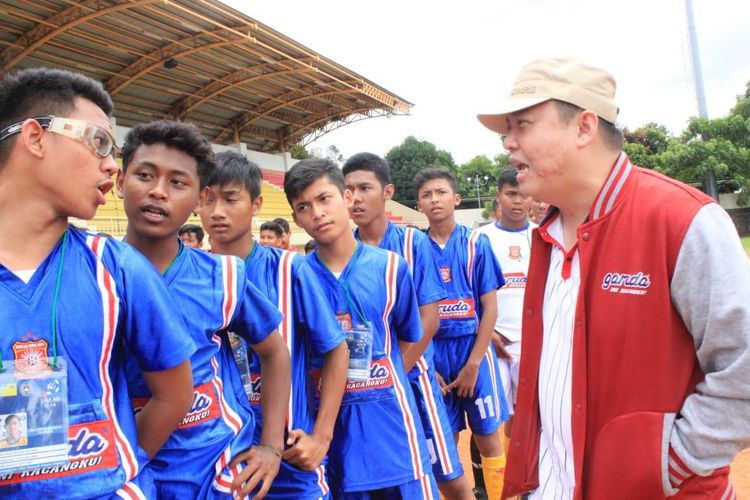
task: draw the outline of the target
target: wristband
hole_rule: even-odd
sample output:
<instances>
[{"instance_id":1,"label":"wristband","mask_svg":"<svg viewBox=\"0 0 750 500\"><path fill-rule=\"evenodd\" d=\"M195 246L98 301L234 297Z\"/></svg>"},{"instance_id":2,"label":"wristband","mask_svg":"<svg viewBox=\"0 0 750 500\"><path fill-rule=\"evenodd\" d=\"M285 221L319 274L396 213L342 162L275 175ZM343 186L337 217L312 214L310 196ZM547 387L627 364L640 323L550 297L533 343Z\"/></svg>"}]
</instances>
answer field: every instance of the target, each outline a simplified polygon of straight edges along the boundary
<instances>
[{"instance_id":1,"label":"wristband","mask_svg":"<svg viewBox=\"0 0 750 500\"><path fill-rule=\"evenodd\" d=\"M269 445L259 444L255 446L261 448L265 448L271 451L276 457L281 458L282 458L282 453L278 450L272 446Z\"/></svg>"}]
</instances>

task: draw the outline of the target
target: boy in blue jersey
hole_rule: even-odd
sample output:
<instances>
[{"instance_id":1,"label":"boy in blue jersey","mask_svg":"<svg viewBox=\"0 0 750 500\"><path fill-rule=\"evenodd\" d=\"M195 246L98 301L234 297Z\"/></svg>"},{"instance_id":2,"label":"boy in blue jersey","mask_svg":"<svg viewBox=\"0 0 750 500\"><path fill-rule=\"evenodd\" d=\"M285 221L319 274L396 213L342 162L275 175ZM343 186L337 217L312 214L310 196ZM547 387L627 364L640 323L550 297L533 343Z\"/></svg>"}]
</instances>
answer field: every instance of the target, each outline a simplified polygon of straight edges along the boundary
<instances>
[{"instance_id":1,"label":"boy in blue jersey","mask_svg":"<svg viewBox=\"0 0 750 500\"><path fill-rule=\"evenodd\" d=\"M330 493L325 470L328 450L345 385L349 358L346 339L325 298L318 290L316 277L307 266L302 266L303 257L294 252L263 246L254 240L251 232L253 219L262 206L261 182L262 178L260 168L241 154L230 152L217 154L218 166L202 196L200 216L212 239L212 248L215 253L238 256L244 259L248 279L278 307L284 316L279 331L290 353L292 378L291 397L287 411L287 446L279 472L266 497L279 499L328 498ZM256 418L256 443L260 436L261 418L260 389L262 387L259 356L250 353L250 374L252 385L250 403ZM324 359L320 377L325 382L321 388L320 405L316 416L309 397L313 388L310 379L310 355Z\"/></svg>"},{"instance_id":2,"label":"boy in blue jersey","mask_svg":"<svg viewBox=\"0 0 750 500\"><path fill-rule=\"evenodd\" d=\"M17 455L48 443L45 429L63 413L49 396L31 391L32 384L67 366L67 428L63 425L58 439L69 438L67 464L10 472L0 475L0 498L141 498L152 495L148 475L141 472L144 465L161 447L190 406L192 385L189 359L195 348L163 284L147 260L127 245L68 227L68 217L90 220L113 185L111 178L117 168L113 155L116 149L109 118L113 104L100 83L78 74L45 68L36 68L5 75L0 82L0 276L0 358L5 360L0 372L15 374L17 392L5 386L0 401L3 414L27 414L26 444L9 452ZM136 367L155 396L138 416L134 417L125 379L125 351L132 353ZM58 377L46 387L55 392L63 385Z\"/></svg>"},{"instance_id":3,"label":"boy in blue jersey","mask_svg":"<svg viewBox=\"0 0 750 500\"><path fill-rule=\"evenodd\" d=\"M368 499L437 498L437 486L431 473L429 456L422 427L403 364L401 352L420 340L422 334L417 301L408 265L394 253L358 243L349 226L348 208L351 204L351 192L345 191L342 171L330 160L304 160L294 165L286 174L284 184L285 193L293 211L293 220L318 242L316 251L304 259L303 266L307 266L317 278L317 285L331 306L348 338L350 354L349 376L330 448L330 469L335 498L364 500ZM320 366L320 359L313 359L313 367Z\"/></svg>"},{"instance_id":4,"label":"boy in blue jersey","mask_svg":"<svg viewBox=\"0 0 750 500\"><path fill-rule=\"evenodd\" d=\"M169 440L148 466L156 485L159 498L227 498L230 494L247 495L258 487L258 498L267 491L278 470L283 444L283 422L289 390L289 355L276 331L281 315L245 277L244 262L233 257L212 255L183 245L177 233L198 203L200 194L216 165L210 146L195 125L162 120L135 127L128 133L123 151L123 166L117 182L129 221L126 241L144 254L160 273L184 320L197 349L191 359L194 384L193 405ZM254 422L229 343L230 332L243 337L263 361L262 370L267 383L263 389L265 422L259 445L252 446ZM129 387L136 411L151 395L137 373L129 373Z\"/></svg>"},{"instance_id":5,"label":"boy in blue jersey","mask_svg":"<svg viewBox=\"0 0 750 500\"><path fill-rule=\"evenodd\" d=\"M386 201L391 199L395 188L391 182L390 167L384 159L371 153L359 153L348 159L342 168L345 180L345 186L353 195L350 217L358 226L354 236L364 243L395 252L406 260L413 275L423 332L422 339L402 355L412 388L414 392L431 455L432 469L440 490L446 498L470 500L475 499L464 475L450 423L448 419L439 386L435 376L432 345L431 341L439 326L438 302L446 298L446 294L428 237L420 231L395 225L388 220L385 209Z\"/></svg>"},{"instance_id":6,"label":"boy in blue jersey","mask_svg":"<svg viewBox=\"0 0 750 500\"><path fill-rule=\"evenodd\" d=\"M454 211L460 200L455 177L446 169L430 168L419 171L413 183L420 208L430 222L428 232L448 297L440 305L440 326L434 340L436 369L445 395L446 406L456 435L465 427L465 414L481 455L486 490L489 498L501 498L505 461L498 429L501 423L508 418L508 410L500 382L496 355L490 344L497 315L496 291L505 284L500 267L485 236L455 223Z\"/></svg>"}]
</instances>

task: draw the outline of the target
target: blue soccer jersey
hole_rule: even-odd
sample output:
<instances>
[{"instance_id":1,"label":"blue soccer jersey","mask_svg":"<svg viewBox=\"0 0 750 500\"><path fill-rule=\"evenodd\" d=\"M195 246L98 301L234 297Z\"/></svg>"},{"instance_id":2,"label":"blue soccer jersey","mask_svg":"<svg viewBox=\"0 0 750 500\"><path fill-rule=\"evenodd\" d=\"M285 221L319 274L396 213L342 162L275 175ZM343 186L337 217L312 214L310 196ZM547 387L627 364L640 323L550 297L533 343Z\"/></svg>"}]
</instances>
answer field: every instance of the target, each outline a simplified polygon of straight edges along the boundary
<instances>
[{"instance_id":1,"label":"blue soccer jersey","mask_svg":"<svg viewBox=\"0 0 750 500\"><path fill-rule=\"evenodd\" d=\"M318 283L319 279L309 266L302 266L303 257L295 252L261 246L256 242L246 261L247 278L278 307L284 317L278 329L291 354L291 387L289 407L287 413L287 430L300 429L311 434L315 423L314 410L311 403L310 355L321 357L342 343L346 338L334 316L331 307L319 290ZM327 495L329 489L324 461L319 468L311 472L303 471L283 461L267 498L316 498ZM260 390L261 386L260 359L252 352L250 366L253 391L250 400L257 424L261 422ZM260 441L260 426L256 424L255 443Z\"/></svg>"},{"instance_id":2,"label":"blue soccer jersey","mask_svg":"<svg viewBox=\"0 0 750 500\"><path fill-rule=\"evenodd\" d=\"M438 265L443 283L448 297L440 302L440 326L435 338L445 338L476 334L482 312L480 297L488 292L501 288L505 283L500 266L493 252L486 236L463 225L457 225L443 249L431 239L432 246Z\"/></svg>"},{"instance_id":3,"label":"blue soccer jersey","mask_svg":"<svg viewBox=\"0 0 750 500\"><path fill-rule=\"evenodd\" d=\"M0 342L3 358L7 360L16 356L16 368L21 369L23 357L31 354L36 363L53 359L55 345L58 356L67 361L69 460L68 464L0 476L0 498L90 498L111 496L115 493L126 498L142 498L133 480L149 458L138 446L135 421L126 383L125 357L132 358L137 370L158 371L172 368L189 359L195 349L173 302L152 265L134 249L115 240L95 236L69 227L66 235L37 269L29 282L25 283L4 266L0 265L0 320L4 326ZM17 413L26 411L22 397L13 399L24 407L2 410ZM59 290L54 320L51 313L59 279ZM53 340L51 321L55 321L57 332Z\"/></svg>"},{"instance_id":4,"label":"blue soccer jersey","mask_svg":"<svg viewBox=\"0 0 750 500\"><path fill-rule=\"evenodd\" d=\"M164 275L163 280L183 317L197 350L191 358L194 388L194 400L191 409L160 451L150 462L148 468L155 481L160 498L193 496L204 498L230 492L231 482L239 471L227 468L232 457L252 445L254 420L229 343L228 332L236 333L250 344L260 343L277 328L282 316L246 278L243 261L234 257L212 255L202 251L186 247L180 241L180 250L173 264ZM139 372L129 370L129 386L136 410L148 399L149 392Z\"/></svg>"},{"instance_id":5,"label":"blue soccer jersey","mask_svg":"<svg viewBox=\"0 0 750 500\"><path fill-rule=\"evenodd\" d=\"M417 342L422 333L417 300L407 263L395 254L370 246L358 244L354 256L338 278L329 271L315 252L302 262L317 278L320 289L342 322L354 326L365 321L372 326L372 358L369 377L366 381L348 380L330 448L330 474L337 491L347 492L371 490L394 486L421 479L430 472L430 460L420 419L404 369L398 341ZM322 364L322 358L313 357L314 374Z\"/></svg>"}]
</instances>

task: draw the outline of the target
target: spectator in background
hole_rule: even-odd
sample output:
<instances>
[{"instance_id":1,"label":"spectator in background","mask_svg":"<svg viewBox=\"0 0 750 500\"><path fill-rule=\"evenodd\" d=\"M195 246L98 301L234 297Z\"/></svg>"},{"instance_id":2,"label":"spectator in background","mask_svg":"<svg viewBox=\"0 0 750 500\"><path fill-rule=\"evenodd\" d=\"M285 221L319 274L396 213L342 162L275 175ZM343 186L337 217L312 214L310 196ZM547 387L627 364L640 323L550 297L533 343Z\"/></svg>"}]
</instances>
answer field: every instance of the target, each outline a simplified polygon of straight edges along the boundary
<instances>
[{"instance_id":1,"label":"spectator in background","mask_svg":"<svg viewBox=\"0 0 750 500\"><path fill-rule=\"evenodd\" d=\"M291 233L291 229L289 223L286 219L282 218L277 218L272 221L277 224L282 229L281 245L279 248L285 249L289 249L289 242Z\"/></svg>"},{"instance_id":2,"label":"spectator in background","mask_svg":"<svg viewBox=\"0 0 750 500\"><path fill-rule=\"evenodd\" d=\"M201 249L204 237L204 230L199 225L193 224L185 224L179 229L178 234L184 245L192 248Z\"/></svg>"},{"instance_id":3,"label":"spectator in background","mask_svg":"<svg viewBox=\"0 0 750 500\"><path fill-rule=\"evenodd\" d=\"M547 213L549 209L549 204L545 202L537 200L533 200L531 206L529 213L529 217L531 221L535 224L539 225Z\"/></svg>"},{"instance_id":4,"label":"spectator in background","mask_svg":"<svg viewBox=\"0 0 750 500\"><path fill-rule=\"evenodd\" d=\"M279 248L283 248L283 230L275 221L268 221L261 224L259 243L264 246Z\"/></svg>"},{"instance_id":5,"label":"spectator in background","mask_svg":"<svg viewBox=\"0 0 750 500\"><path fill-rule=\"evenodd\" d=\"M304 249L305 255L309 255L310 253L314 252L317 246L315 239L311 239L305 244Z\"/></svg>"}]
</instances>

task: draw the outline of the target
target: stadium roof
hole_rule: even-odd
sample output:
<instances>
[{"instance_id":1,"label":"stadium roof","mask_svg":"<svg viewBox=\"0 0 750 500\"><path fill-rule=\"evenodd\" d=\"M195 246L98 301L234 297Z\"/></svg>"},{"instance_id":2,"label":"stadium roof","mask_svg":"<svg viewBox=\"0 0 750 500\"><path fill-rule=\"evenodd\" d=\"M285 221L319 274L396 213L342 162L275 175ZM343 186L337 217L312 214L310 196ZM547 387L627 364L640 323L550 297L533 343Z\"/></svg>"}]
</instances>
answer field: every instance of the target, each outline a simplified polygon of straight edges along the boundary
<instances>
[{"instance_id":1,"label":"stadium roof","mask_svg":"<svg viewBox=\"0 0 750 500\"><path fill-rule=\"evenodd\" d=\"M409 113L412 104L374 83L247 16L215 0L0 0L0 75L11 69L42 65L67 68L87 74L102 81L115 100L117 125L129 126L159 118L169 118L195 122L214 143L246 143L250 149L261 151L284 151L296 143L307 144L328 132L348 123L372 117Z\"/></svg>"}]
</instances>

